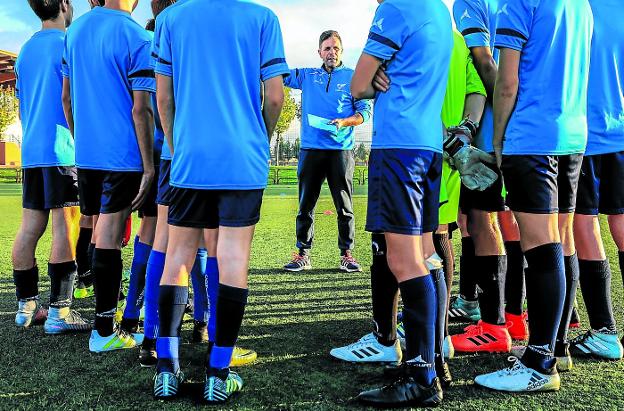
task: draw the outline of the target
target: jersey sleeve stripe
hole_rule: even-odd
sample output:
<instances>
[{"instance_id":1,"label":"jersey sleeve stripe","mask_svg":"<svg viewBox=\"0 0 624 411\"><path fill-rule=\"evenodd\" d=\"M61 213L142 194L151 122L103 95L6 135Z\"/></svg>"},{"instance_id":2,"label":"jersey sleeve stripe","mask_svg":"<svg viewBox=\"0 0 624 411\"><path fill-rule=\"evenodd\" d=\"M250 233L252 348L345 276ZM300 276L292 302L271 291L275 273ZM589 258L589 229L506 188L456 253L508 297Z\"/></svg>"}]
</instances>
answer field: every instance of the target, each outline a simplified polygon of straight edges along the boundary
<instances>
[{"instance_id":1,"label":"jersey sleeve stripe","mask_svg":"<svg viewBox=\"0 0 624 411\"><path fill-rule=\"evenodd\" d=\"M475 27L476 28L468 28L462 31L461 34L464 36L477 33L484 33L489 34L489 32L487 29L483 28L479 28Z\"/></svg>"},{"instance_id":2,"label":"jersey sleeve stripe","mask_svg":"<svg viewBox=\"0 0 624 411\"><path fill-rule=\"evenodd\" d=\"M155 76L154 70L140 70L133 73L129 74L128 78L130 79L135 78L154 78Z\"/></svg>"},{"instance_id":3,"label":"jersey sleeve stripe","mask_svg":"<svg viewBox=\"0 0 624 411\"><path fill-rule=\"evenodd\" d=\"M167 65L171 66L172 64L172 63L163 59L159 57L158 58L158 63Z\"/></svg>"},{"instance_id":4,"label":"jersey sleeve stripe","mask_svg":"<svg viewBox=\"0 0 624 411\"><path fill-rule=\"evenodd\" d=\"M496 34L499 35L505 35L513 37L519 38L526 42L528 39L525 35L520 32L516 30L503 28L501 28L496 30Z\"/></svg>"},{"instance_id":5,"label":"jersey sleeve stripe","mask_svg":"<svg viewBox=\"0 0 624 411\"><path fill-rule=\"evenodd\" d=\"M262 69L269 67L273 65L285 63L286 62L285 58L275 58L271 60L270 60L261 66L261 70Z\"/></svg>"},{"instance_id":6,"label":"jersey sleeve stripe","mask_svg":"<svg viewBox=\"0 0 624 411\"><path fill-rule=\"evenodd\" d=\"M369 39L385 45L397 51L401 48L395 43L391 40L387 38L372 32L370 32L368 37Z\"/></svg>"}]
</instances>

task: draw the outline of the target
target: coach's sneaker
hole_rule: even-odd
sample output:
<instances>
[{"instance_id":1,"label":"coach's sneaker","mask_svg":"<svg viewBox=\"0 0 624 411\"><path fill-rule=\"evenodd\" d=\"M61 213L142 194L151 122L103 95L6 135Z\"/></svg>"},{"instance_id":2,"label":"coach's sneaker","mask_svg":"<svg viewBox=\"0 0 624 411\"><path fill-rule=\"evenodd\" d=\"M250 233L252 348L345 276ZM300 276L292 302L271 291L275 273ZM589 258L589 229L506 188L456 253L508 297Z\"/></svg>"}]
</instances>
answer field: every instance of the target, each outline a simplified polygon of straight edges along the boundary
<instances>
[{"instance_id":1,"label":"coach's sneaker","mask_svg":"<svg viewBox=\"0 0 624 411\"><path fill-rule=\"evenodd\" d=\"M528 392L551 391L559 390L560 386L560 377L555 366L549 374L541 373L524 365L518 358L511 356L507 359L513 363L510 367L497 371L488 374L480 375L475 378L475 383L479 385L493 390L511 392Z\"/></svg>"},{"instance_id":2,"label":"coach's sneaker","mask_svg":"<svg viewBox=\"0 0 624 411\"><path fill-rule=\"evenodd\" d=\"M18 310L15 319L15 324L19 327L27 328L28 327L35 324L41 323L46 320L47 314L47 310L40 305L38 297L30 299L18 301Z\"/></svg>"},{"instance_id":3,"label":"coach's sneaker","mask_svg":"<svg viewBox=\"0 0 624 411\"><path fill-rule=\"evenodd\" d=\"M369 333L356 342L346 346L332 349L329 354L338 359L349 362L363 362L368 363L372 362L393 363L399 363L402 358L402 354L400 344L398 338L393 345L389 347L379 343L374 333Z\"/></svg>"},{"instance_id":4,"label":"coach's sneaker","mask_svg":"<svg viewBox=\"0 0 624 411\"><path fill-rule=\"evenodd\" d=\"M177 373L165 372L156 373L154 376L153 394L156 399L170 399L176 397L178 394L180 386L184 380L184 375L179 369Z\"/></svg>"},{"instance_id":5,"label":"coach's sneaker","mask_svg":"<svg viewBox=\"0 0 624 411\"><path fill-rule=\"evenodd\" d=\"M209 341L208 335L207 324L206 322L194 320L194 325L192 335L192 343L205 343Z\"/></svg>"},{"instance_id":6,"label":"coach's sneaker","mask_svg":"<svg viewBox=\"0 0 624 411\"><path fill-rule=\"evenodd\" d=\"M211 369L207 370L203 396L208 403L223 403L235 393L241 390L243 386L243 381L238 374L226 368L223 370L217 370Z\"/></svg>"},{"instance_id":7,"label":"coach's sneaker","mask_svg":"<svg viewBox=\"0 0 624 411\"><path fill-rule=\"evenodd\" d=\"M303 255L300 253L294 253L291 261L282 268L287 271L294 272L298 272L304 270L308 270L312 269L310 257L307 253Z\"/></svg>"},{"instance_id":8,"label":"coach's sneaker","mask_svg":"<svg viewBox=\"0 0 624 411\"><path fill-rule=\"evenodd\" d=\"M230 363L230 367L239 367L251 364L256 361L257 357L257 353L253 350L235 346Z\"/></svg>"},{"instance_id":9,"label":"coach's sneaker","mask_svg":"<svg viewBox=\"0 0 624 411\"><path fill-rule=\"evenodd\" d=\"M528 317L527 312L520 315L511 314L506 312L505 315L505 320L508 325L508 330L510 335L513 340L524 341L528 340L529 334L527 319Z\"/></svg>"},{"instance_id":10,"label":"coach's sneaker","mask_svg":"<svg viewBox=\"0 0 624 411\"><path fill-rule=\"evenodd\" d=\"M109 336L101 337L97 330L92 330L90 339L89 340L89 351L98 353L123 349L128 349L136 347L140 343L135 339L134 335L118 328Z\"/></svg>"},{"instance_id":11,"label":"coach's sneaker","mask_svg":"<svg viewBox=\"0 0 624 411\"><path fill-rule=\"evenodd\" d=\"M149 368L153 367L157 364L156 341L155 339L148 338L144 338L139 351L139 363L141 367L145 368Z\"/></svg>"},{"instance_id":12,"label":"coach's sneaker","mask_svg":"<svg viewBox=\"0 0 624 411\"><path fill-rule=\"evenodd\" d=\"M505 353L511 351L512 341L506 325L494 325L479 321L476 325L472 325L465 328L465 333L451 336L451 340L454 347L455 351L472 353L477 352L488 352L495 353L500 352Z\"/></svg>"},{"instance_id":13,"label":"coach's sneaker","mask_svg":"<svg viewBox=\"0 0 624 411\"><path fill-rule=\"evenodd\" d=\"M58 308L50 307L47 319L44 324L44 332L49 335L56 335L74 332L84 332L92 330L92 322L83 318L78 311L68 309L70 307Z\"/></svg>"},{"instance_id":14,"label":"coach's sneaker","mask_svg":"<svg viewBox=\"0 0 624 411\"><path fill-rule=\"evenodd\" d=\"M346 251L344 255L341 256L340 261L339 270L347 272L361 272L362 270L361 266L355 259L352 255L350 251Z\"/></svg>"},{"instance_id":15,"label":"coach's sneaker","mask_svg":"<svg viewBox=\"0 0 624 411\"><path fill-rule=\"evenodd\" d=\"M360 402L366 405L383 408L398 407L433 407L441 404L443 397L443 392L439 378L435 378L433 382L430 386L425 386L420 384L412 377L408 375L402 375L390 384L381 388L365 391L360 393L357 398Z\"/></svg>"},{"instance_id":16,"label":"coach's sneaker","mask_svg":"<svg viewBox=\"0 0 624 411\"><path fill-rule=\"evenodd\" d=\"M454 320L468 320L474 322L478 322L481 318L480 310L478 301L470 301L466 300L460 295L451 297L448 314L449 314L449 319Z\"/></svg>"},{"instance_id":17,"label":"coach's sneaker","mask_svg":"<svg viewBox=\"0 0 624 411\"><path fill-rule=\"evenodd\" d=\"M617 332L603 328L599 330L590 330L586 333L574 339L570 343L570 351L573 356L584 357L590 357L599 359L614 360L619 360L623 358L623 348L622 344L618 339Z\"/></svg>"}]
</instances>

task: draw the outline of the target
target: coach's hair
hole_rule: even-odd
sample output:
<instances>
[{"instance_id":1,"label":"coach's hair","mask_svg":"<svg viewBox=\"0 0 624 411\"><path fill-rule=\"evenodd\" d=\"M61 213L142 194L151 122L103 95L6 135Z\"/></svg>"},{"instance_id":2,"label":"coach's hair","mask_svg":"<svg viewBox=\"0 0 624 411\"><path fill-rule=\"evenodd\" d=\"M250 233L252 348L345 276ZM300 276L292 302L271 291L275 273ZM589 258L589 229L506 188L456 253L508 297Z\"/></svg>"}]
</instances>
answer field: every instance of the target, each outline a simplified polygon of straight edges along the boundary
<instances>
[{"instance_id":1,"label":"coach's hair","mask_svg":"<svg viewBox=\"0 0 624 411\"><path fill-rule=\"evenodd\" d=\"M338 32L334 30L328 30L323 32L320 36L319 41L319 49L322 44L322 43L328 39L333 37L340 41L340 42L342 46L342 40Z\"/></svg>"},{"instance_id":2,"label":"coach's hair","mask_svg":"<svg viewBox=\"0 0 624 411\"><path fill-rule=\"evenodd\" d=\"M35 13L42 21L53 20L59 16L61 8L61 4L62 0L28 0L30 6Z\"/></svg>"},{"instance_id":3,"label":"coach's hair","mask_svg":"<svg viewBox=\"0 0 624 411\"><path fill-rule=\"evenodd\" d=\"M174 4L178 0L157 0L151 4L152 6L153 18L149 20L146 25L146 30L151 31L155 31L155 18L163 11L168 7Z\"/></svg>"}]
</instances>

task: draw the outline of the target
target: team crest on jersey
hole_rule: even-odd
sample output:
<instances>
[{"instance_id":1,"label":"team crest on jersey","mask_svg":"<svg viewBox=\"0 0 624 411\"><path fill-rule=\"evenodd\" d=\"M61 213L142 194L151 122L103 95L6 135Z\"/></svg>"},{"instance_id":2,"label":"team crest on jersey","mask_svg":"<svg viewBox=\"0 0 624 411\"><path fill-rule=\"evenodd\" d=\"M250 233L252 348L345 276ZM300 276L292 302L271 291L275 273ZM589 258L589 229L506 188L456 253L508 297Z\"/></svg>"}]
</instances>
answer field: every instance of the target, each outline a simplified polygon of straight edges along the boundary
<instances>
[{"instance_id":1,"label":"team crest on jersey","mask_svg":"<svg viewBox=\"0 0 624 411\"><path fill-rule=\"evenodd\" d=\"M383 26L384 18L380 18L379 20L373 22L373 27L376 27L380 30L378 31L383 31Z\"/></svg>"},{"instance_id":2,"label":"team crest on jersey","mask_svg":"<svg viewBox=\"0 0 624 411\"><path fill-rule=\"evenodd\" d=\"M344 91L345 91L347 84L338 84L336 85L337 91L341 92Z\"/></svg>"}]
</instances>

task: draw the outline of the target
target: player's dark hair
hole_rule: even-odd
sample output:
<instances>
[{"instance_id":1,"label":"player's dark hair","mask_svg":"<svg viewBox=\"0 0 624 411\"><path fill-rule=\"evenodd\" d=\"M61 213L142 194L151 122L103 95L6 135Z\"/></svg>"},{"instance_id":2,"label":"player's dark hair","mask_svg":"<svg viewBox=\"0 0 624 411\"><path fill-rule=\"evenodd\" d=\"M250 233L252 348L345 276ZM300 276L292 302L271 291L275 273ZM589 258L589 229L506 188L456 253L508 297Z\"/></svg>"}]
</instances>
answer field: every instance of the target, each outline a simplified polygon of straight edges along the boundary
<instances>
[{"instance_id":1,"label":"player's dark hair","mask_svg":"<svg viewBox=\"0 0 624 411\"><path fill-rule=\"evenodd\" d=\"M177 0L159 0L151 3L153 15L155 17L147 21L146 30L151 31L155 31L155 18L165 9L170 6L174 4Z\"/></svg>"},{"instance_id":2,"label":"player's dark hair","mask_svg":"<svg viewBox=\"0 0 624 411\"><path fill-rule=\"evenodd\" d=\"M53 20L59 16L61 8L61 4L62 0L28 0L30 6L35 13L42 21Z\"/></svg>"},{"instance_id":3,"label":"player's dark hair","mask_svg":"<svg viewBox=\"0 0 624 411\"><path fill-rule=\"evenodd\" d=\"M342 46L342 41L340 36L338 32L334 30L328 30L323 32L320 36L319 41L319 49L322 44L322 43L328 39L333 37L340 41L340 42Z\"/></svg>"}]
</instances>

